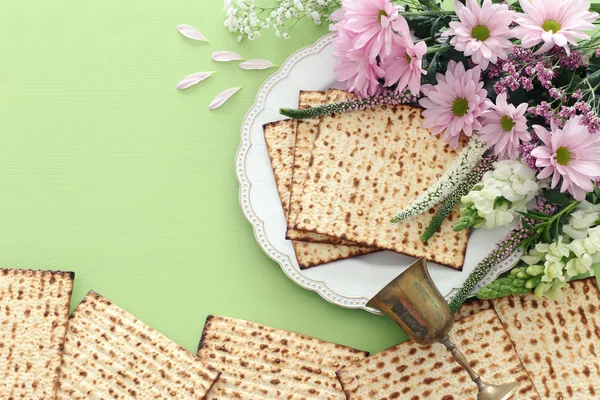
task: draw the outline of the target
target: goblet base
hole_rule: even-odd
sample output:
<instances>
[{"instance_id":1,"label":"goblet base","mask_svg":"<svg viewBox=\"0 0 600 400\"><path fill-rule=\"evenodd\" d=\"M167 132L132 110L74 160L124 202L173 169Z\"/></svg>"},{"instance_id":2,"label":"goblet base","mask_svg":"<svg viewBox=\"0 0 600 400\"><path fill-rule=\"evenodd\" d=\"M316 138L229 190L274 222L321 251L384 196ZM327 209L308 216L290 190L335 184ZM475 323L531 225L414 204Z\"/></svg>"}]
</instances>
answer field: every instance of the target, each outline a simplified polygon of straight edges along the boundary
<instances>
[{"instance_id":1,"label":"goblet base","mask_svg":"<svg viewBox=\"0 0 600 400\"><path fill-rule=\"evenodd\" d=\"M519 382L514 382L497 385L488 385L482 390L478 393L477 400L507 400L516 394L520 386Z\"/></svg>"}]
</instances>

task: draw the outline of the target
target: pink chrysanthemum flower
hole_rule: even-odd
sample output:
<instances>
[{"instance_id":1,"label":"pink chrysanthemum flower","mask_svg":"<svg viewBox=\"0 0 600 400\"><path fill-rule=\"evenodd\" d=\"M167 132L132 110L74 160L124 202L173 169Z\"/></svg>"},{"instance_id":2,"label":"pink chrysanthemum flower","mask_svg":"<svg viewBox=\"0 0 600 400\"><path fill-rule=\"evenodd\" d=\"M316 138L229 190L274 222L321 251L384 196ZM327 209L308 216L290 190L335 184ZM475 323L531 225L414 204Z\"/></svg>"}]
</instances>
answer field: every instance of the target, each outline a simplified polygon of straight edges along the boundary
<instances>
[{"instance_id":1,"label":"pink chrysanthemum flower","mask_svg":"<svg viewBox=\"0 0 600 400\"><path fill-rule=\"evenodd\" d=\"M353 34L345 31L339 31L338 36L335 40L335 50L334 57L338 60L338 64L334 67L334 71L338 73L338 81L345 82L346 89L363 97L372 96L380 89L379 77L383 76L384 72L376 63L372 63L366 53L366 49L353 49L351 38Z\"/></svg>"},{"instance_id":2,"label":"pink chrysanthemum flower","mask_svg":"<svg viewBox=\"0 0 600 400\"><path fill-rule=\"evenodd\" d=\"M495 64L500 59L507 59L513 45L510 41L512 34L509 27L515 16L515 12L510 10L506 4L492 4L491 0L484 0L481 8L475 0L466 0L466 6L455 0L455 9L460 21L450 22L450 29L444 32L441 36L453 36L450 42L458 51L463 52L466 56L470 56L473 62L480 65L484 71L490 63Z\"/></svg>"},{"instance_id":3,"label":"pink chrysanthemum flower","mask_svg":"<svg viewBox=\"0 0 600 400\"><path fill-rule=\"evenodd\" d=\"M356 50L361 49L365 49L370 60L374 62L378 56L383 57L390 54L392 46L392 39L395 34L394 22L398 19L398 14L403 8L396 5L392 4L391 0L342 0L342 6L344 13L344 19L341 23L344 29L352 33L352 43L351 48Z\"/></svg>"},{"instance_id":4,"label":"pink chrysanthemum flower","mask_svg":"<svg viewBox=\"0 0 600 400\"><path fill-rule=\"evenodd\" d=\"M422 98L418 103L426 109L423 113L424 118L423 127L431 129L433 134L442 135L442 139L450 143L454 148L458 147L461 132L470 137L473 132L481 129L480 115L489 107L486 103L487 92L483 87L481 80L481 70L479 66L466 71L463 64L450 61L445 74L437 74L438 85L423 85L422 91L426 97Z\"/></svg>"},{"instance_id":5,"label":"pink chrysanthemum flower","mask_svg":"<svg viewBox=\"0 0 600 400\"><path fill-rule=\"evenodd\" d=\"M504 93L497 96L496 105L488 100L489 109L482 114L483 120L483 126L480 131L482 140L486 141L489 146L494 148L494 154L501 159L517 159L519 155L519 147L522 142L527 142L531 140L531 136L528 131L527 126L527 121L524 115L528 108L528 103L522 103L517 107L507 102L507 95Z\"/></svg>"},{"instance_id":6,"label":"pink chrysanthemum flower","mask_svg":"<svg viewBox=\"0 0 600 400\"><path fill-rule=\"evenodd\" d=\"M414 43L411 37L409 26L404 18L401 15L398 20L398 35L395 35L391 53L382 60L381 67L384 71L385 82L385 86L390 87L397 83L397 91L402 92L407 86L413 95L419 95L421 88L421 76L427 72L422 68L422 60L427 52L427 45L423 42Z\"/></svg>"},{"instance_id":7,"label":"pink chrysanthemum flower","mask_svg":"<svg viewBox=\"0 0 600 400\"><path fill-rule=\"evenodd\" d=\"M520 25L513 30L514 35L522 41L521 45L525 48L530 48L542 42L544 43L536 53L540 54L548 51L556 45L565 49L568 55L570 51L569 44L576 45L576 39L591 39L584 31L595 30L594 22L598 17L597 13L589 11L590 2L586 0L519 0L521 7L525 13L519 14L515 21Z\"/></svg>"},{"instance_id":8,"label":"pink chrysanthemum flower","mask_svg":"<svg viewBox=\"0 0 600 400\"><path fill-rule=\"evenodd\" d=\"M542 169L538 175L539 180L552 176L551 187L556 187L562 177L561 192L568 192L577 200L584 200L587 192L591 192L595 187L596 182L600 176L600 134L590 134L588 128L581 124L581 117L576 117L567 121L563 129L559 129L553 122L551 132L539 125L534 126L535 133L544 144L535 148L531 154L536 159L536 166Z\"/></svg>"}]
</instances>

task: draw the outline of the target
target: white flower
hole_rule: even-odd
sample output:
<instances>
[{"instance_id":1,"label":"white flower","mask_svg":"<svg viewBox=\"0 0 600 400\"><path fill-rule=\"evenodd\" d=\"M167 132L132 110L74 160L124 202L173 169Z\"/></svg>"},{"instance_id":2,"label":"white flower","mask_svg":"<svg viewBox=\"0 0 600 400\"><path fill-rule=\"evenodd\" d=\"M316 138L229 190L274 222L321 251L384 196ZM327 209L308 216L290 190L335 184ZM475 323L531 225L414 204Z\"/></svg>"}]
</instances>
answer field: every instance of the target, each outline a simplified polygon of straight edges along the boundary
<instances>
[{"instance_id":1,"label":"white flower","mask_svg":"<svg viewBox=\"0 0 600 400\"><path fill-rule=\"evenodd\" d=\"M565 264L562 259L570 256L570 250L563 241L563 237L561 235L557 241L550 244L544 243L539 243L534 247L538 252L545 253L544 271L544 275L541 280L545 282L550 282L556 279L562 281L566 281L566 277L564 274Z\"/></svg>"},{"instance_id":2,"label":"white flower","mask_svg":"<svg viewBox=\"0 0 600 400\"><path fill-rule=\"evenodd\" d=\"M485 216L485 225L486 229L491 229L498 226L506 226L514 220L514 215L507 211L499 210L495 210Z\"/></svg>"},{"instance_id":3,"label":"white flower","mask_svg":"<svg viewBox=\"0 0 600 400\"><path fill-rule=\"evenodd\" d=\"M529 251L527 255L522 256L521 260L523 261L530 266L536 265L537 264L544 259L546 253L543 251L538 250L536 246Z\"/></svg>"},{"instance_id":4,"label":"white flower","mask_svg":"<svg viewBox=\"0 0 600 400\"><path fill-rule=\"evenodd\" d=\"M593 264L592 256L588 254L583 254L583 258L574 258L569 260L566 265L567 278L570 279L578 275L586 273L591 273L592 269L591 267Z\"/></svg>"},{"instance_id":5,"label":"white flower","mask_svg":"<svg viewBox=\"0 0 600 400\"><path fill-rule=\"evenodd\" d=\"M588 235L588 230L599 222L600 205L594 205L584 200L578 207L576 211L571 214L568 224L563 225L563 230L566 235L574 239L585 239Z\"/></svg>"},{"instance_id":6,"label":"white flower","mask_svg":"<svg viewBox=\"0 0 600 400\"><path fill-rule=\"evenodd\" d=\"M540 298L544 296L555 301L560 302L564 300L564 295L562 289L568 286L567 283L559 280L555 280L552 282L543 282L538 285L535 290L535 295Z\"/></svg>"},{"instance_id":7,"label":"white flower","mask_svg":"<svg viewBox=\"0 0 600 400\"><path fill-rule=\"evenodd\" d=\"M260 29L265 29L273 26L276 37L289 38L289 31L295 24L299 20L304 16L309 16L314 23L320 25L323 18L328 18L332 8L339 7L337 0L277 0L274 7L263 10L257 13L255 6L255 0L224 0L224 10L227 16L224 25L232 32L239 34L238 40L240 41L246 38L252 39L260 37Z\"/></svg>"},{"instance_id":8,"label":"white flower","mask_svg":"<svg viewBox=\"0 0 600 400\"><path fill-rule=\"evenodd\" d=\"M517 216L518 212L527 211L527 204L538 194L541 187L535 176L535 172L522 162L514 160L503 160L494 164L494 169L485 173L480 184L476 185L470 193L461 199L465 209L472 205L474 206L480 219L475 227L484 226L489 229L499 226L505 226L511 223Z\"/></svg>"}]
</instances>

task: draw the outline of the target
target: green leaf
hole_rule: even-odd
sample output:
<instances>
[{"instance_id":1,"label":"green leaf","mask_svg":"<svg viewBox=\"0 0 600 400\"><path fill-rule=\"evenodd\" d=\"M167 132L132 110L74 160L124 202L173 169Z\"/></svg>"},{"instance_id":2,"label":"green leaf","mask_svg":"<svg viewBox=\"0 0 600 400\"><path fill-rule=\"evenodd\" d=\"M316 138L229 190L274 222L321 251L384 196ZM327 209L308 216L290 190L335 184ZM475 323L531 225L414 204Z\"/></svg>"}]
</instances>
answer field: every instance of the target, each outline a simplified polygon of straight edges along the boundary
<instances>
[{"instance_id":1,"label":"green leaf","mask_svg":"<svg viewBox=\"0 0 600 400\"><path fill-rule=\"evenodd\" d=\"M552 241L552 235L550 227L549 226L544 229L544 236L547 243L551 243Z\"/></svg>"},{"instance_id":2,"label":"green leaf","mask_svg":"<svg viewBox=\"0 0 600 400\"><path fill-rule=\"evenodd\" d=\"M554 239L557 243L558 241L560 236L561 226L560 219L557 219L554 223Z\"/></svg>"},{"instance_id":3,"label":"green leaf","mask_svg":"<svg viewBox=\"0 0 600 400\"><path fill-rule=\"evenodd\" d=\"M550 203L555 204L564 205L568 203L569 202L569 198L566 194L560 193L558 190L550 189L543 192L543 197L547 199Z\"/></svg>"},{"instance_id":4,"label":"green leaf","mask_svg":"<svg viewBox=\"0 0 600 400\"><path fill-rule=\"evenodd\" d=\"M442 27L447 26L450 21L451 21L451 17L443 15L439 17L435 20L431 26L430 31L430 37L435 38L437 34L438 34Z\"/></svg>"},{"instance_id":5,"label":"green leaf","mask_svg":"<svg viewBox=\"0 0 600 400\"><path fill-rule=\"evenodd\" d=\"M534 211L529 211L525 212L520 212L518 213L529 219L540 221L549 221L552 217L549 216L545 214Z\"/></svg>"},{"instance_id":6,"label":"green leaf","mask_svg":"<svg viewBox=\"0 0 600 400\"><path fill-rule=\"evenodd\" d=\"M436 53L433 57L427 69L427 74L426 79L429 83L434 84L435 84L437 80L436 76L438 64L440 53Z\"/></svg>"}]
</instances>

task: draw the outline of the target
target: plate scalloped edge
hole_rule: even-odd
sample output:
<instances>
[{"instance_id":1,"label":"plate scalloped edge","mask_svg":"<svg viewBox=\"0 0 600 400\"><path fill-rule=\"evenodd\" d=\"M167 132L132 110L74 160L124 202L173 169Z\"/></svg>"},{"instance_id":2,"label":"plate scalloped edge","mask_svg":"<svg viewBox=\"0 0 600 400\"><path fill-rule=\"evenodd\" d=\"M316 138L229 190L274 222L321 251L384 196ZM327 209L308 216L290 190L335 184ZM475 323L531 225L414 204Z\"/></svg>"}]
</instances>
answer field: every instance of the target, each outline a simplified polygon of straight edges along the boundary
<instances>
[{"instance_id":1,"label":"plate scalloped edge","mask_svg":"<svg viewBox=\"0 0 600 400\"><path fill-rule=\"evenodd\" d=\"M366 306L369 299L365 297L349 297L337 293L321 281L315 280L304 275L293 266L289 256L276 249L269 241L264 231L264 223L256 214L250 202L250 196L251 184L246 172L246 157L251 146L250 131L255 117L264 109L265 99L272 87L278 82L288 76L291 69L296 62L306 56L319 53L333 40L336 34L327 34L314 43L295 52L287 58L280 69L269 77L259 88L254 103L244 117L241 127L241 140L235 159L236 173L240 185L239 192L239 200L246 219L251 223L257 241L265 253L272 259L279 264L284 273L292 280L300 286L308 290L318 293L322 298L331 303L345 308L358 309L363 309L372 313L380 314L380 312ZM495 266L476 287L476 291L491 282L504 272L513 267L520 258L522 253L517 251L502 262ZM445 296L448 301L453 297L460 288L455 288Z\"/></svg>"}]
</instances>

